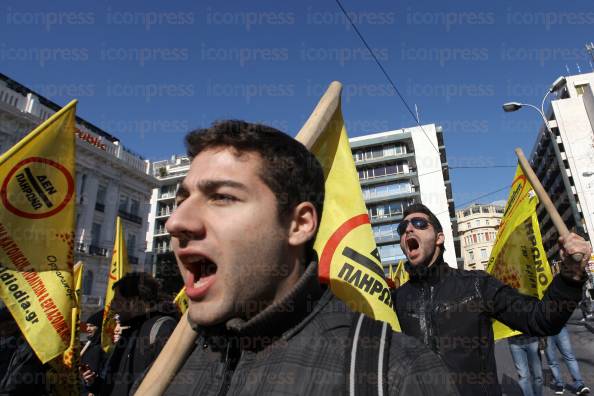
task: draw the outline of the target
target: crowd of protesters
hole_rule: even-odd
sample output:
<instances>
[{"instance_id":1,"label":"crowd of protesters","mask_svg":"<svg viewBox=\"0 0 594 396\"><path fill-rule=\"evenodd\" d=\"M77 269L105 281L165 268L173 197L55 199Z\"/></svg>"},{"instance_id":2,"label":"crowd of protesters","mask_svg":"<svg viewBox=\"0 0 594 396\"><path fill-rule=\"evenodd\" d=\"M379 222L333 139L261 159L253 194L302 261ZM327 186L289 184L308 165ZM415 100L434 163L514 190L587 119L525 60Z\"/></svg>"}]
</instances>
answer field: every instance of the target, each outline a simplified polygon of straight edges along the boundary
<instances>
[{"instance_id":1,"label":"crowd of protesters","mask_svg":"<svg viewBox=\"0 0 594 396\"><path fill-rule=\"evenodd\" d=\"M179 314L175 305L161 294L159 283L150 274L136 272L125 275L113 285L115 294L111 307L117 318L117 325L111 337L114 345L105 352L101 342L103 311L98 311L90 315L83 323L83 327L86 331L86 339L81 343L79 364L80 386L80 395L88 396L128 395L132 387L160 352L178 322ZM51 388L46 376L48 369L37 357L22 335L7 308L3 307L0 311L0 396L41 396L51 394Z\"/></svg>"},{"instance_id":2,"label":"crowd of protesters","mask_svg":"<svg viewBox=\"0 0 594 396\"><path fill-rule=\"evenodd\" d=\"M501 395L496 368L492 323L495 319L525 334L508 340L515 361L529 360L519 371L521 388L525 395L541 393L540 358L537 365L538 337L548 337L547 354L557 390L565 388L559 373L554 347L558 347L572 374L574 391L581 395L589 392L573 362L565 324L581 299L586 276L584 268L592 252L590 244L574 232L559 239L562 272L554 278L542 300L526 296L484 272L457 270L443 261L445 235L441 224L431 209L421 204L409 205L398 228L410 280L392 292L392 300L403 332L392 332L387 325L352 311L318 280L318 258L312 247L324 208L324 171L318 161L303 145L282 132L266 126L232 120L189 133L185 140L192 162L188 173L177 193L176 209L165 225L172 236L172 244L189 301L187 321L199 337L165 391L166 395L241 395L280 394L311 395L340 394L439 395ZM115 283L111 310L118 315L114 346L104 353L100 339L103 312L95 312L86 320L87 340L82 344L79 373L84 396L133 395L180 319L175 307L161 296L158 282L148 274L131 272ZM25 371L29 378L43 378L44 368L21 335L6 308L0 312L0 395L45 395L44 381L17 381ZM570 256L582 253L583 261L575 262ZM532 380L524 372L532 367Z\"/></svg>"}]
</instances>

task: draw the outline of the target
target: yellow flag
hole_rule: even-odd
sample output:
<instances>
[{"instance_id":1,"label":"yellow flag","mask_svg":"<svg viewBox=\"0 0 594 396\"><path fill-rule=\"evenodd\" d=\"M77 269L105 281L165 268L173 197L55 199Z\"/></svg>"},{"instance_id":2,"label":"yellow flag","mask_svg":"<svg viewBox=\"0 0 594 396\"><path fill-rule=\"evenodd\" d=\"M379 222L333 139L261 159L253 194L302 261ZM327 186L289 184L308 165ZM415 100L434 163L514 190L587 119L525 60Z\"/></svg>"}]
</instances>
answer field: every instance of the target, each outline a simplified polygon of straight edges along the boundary
<instances>
[{"instance_id":1,"label":"yellow flag","mask_svg":"<svg viewBox=\"0 0 594 396\"><path fill-rule=\"evenodd\" d=\"M333 293L355 311L362 312L373 318L387 322L396 330L400 329L393 307L390 290L387 284L365 205L341 112L339 106L328 125L311 148L311 152L318 158L324 170L326 191L323 212L317 237L314 246L319 258L319 277L322 282L329 283Z\"/></svg>"},{"instance_id":2,"label":"yellow flag","mask_svg":"<svg viewBox=\"0 0 594 396\"><path fill-rule=\"evenodd\" d=\"M174 300L174 302L181 314L183 315L188 308L189 306L189 302L187 296L185 292L185 287L183 287L177 295Z\"/></svg>"},{"instance_id":3,"label":"yellow flag","mask_svg":"<svg viewBox=\"0 0 594 396\"><path fill-rule=\"evenodd\" d=\"M543 246L536 213L538 199L532 187L519 166L518 166L495 242L487 268L487 272L507 284L517 289L521 293L541 299L546 289L552 280L552 275ZM511 329L499 322L494 322L493 327L496 339L506 338L521 333Z\"/></svg>"},{"instance_id":4,"label":"yellow flag","mask_svg":"<svg viewBox=\"0 0 594 396\"><path fill-rule=\"evenodd\" d=\"M109 349L113 343L113 334L116 324L115 315L111 309L111 303L114 296L113 285L125 275L129 270L128 257L125 244L123 228L119 215L116 219L116 232L110 268L108 275L108 279L105 299L101 338L102 346L105 352Z\"/></svg>"},{"instance_id":5,"label":"yellow flag","mask_svg":"<svg viewBox=\"0 0 594 396\"><path fill-rule=\"evenodd\" d=\"M70 343L71 331L71 312L74 301L73 278L73 263L75 195L74 173L75 161L75 118L76 100L66 106L43 123L0 157L0 295L18 324L22 333L41 361L45 363L63 353Z\"/></svg>"},{"instance_id":6,"label":"yellow flag","mask_svg":"<svg viewBox=\"0 0 594 396\"><path fill-rule=\"evenodd\" d=\"M81 293L83 266L83 262L78 262L74 267L74 275L75 303L72 308L72 315L71 340L68 349L60 356L50 361L46 376L50 385L52 395L59 396L73 396L80 395L80 383L78 369L80 354L80 341L79 343L80 323L79 319L81 304Z\"/></svg>"},{"instance_id":7,"label":"yellow flag","mask_svg":"<svg viewBox=\"0 0 594 396\"><path fill-rule=\"evenodd\" d=\"M398 263L397 267L393 274L392 281L393 281L396 288L400 287L401 286L409 280L409 275L404 266L405 262L405 260L400 260Z\"/></svg>"}]
</instances>

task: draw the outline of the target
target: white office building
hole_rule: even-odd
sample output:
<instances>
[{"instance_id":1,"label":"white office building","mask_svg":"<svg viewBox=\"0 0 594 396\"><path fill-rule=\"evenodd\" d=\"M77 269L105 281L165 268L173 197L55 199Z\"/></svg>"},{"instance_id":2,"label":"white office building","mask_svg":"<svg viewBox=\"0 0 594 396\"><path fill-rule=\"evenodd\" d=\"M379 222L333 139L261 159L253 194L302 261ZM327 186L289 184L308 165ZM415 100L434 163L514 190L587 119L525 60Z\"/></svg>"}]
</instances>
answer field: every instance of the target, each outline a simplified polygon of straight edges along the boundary
<instances>
[{"instance_id":1,"label":"white office building","mask_svg":"<svg viewBox=\"0 0 594 396\"><path fill-rule=\"evenodd\" d=\"M553 201L566 224L571 229L575 227L592 239L594 231L594 73L586 73L567 77L564 85L558 89L558 96L551 103L547 116L551 129L555 136L554 144L558 147L562 160L561 165L557 160L551 138L544 125L540 127L537 139L530 157L530 161L537 175ZM540 205L538 210L543 242L550 263L558 260L557 233L548 215ZM570 187L571 191L565 188L564 174Z\"/></svg>"}]
</instances>

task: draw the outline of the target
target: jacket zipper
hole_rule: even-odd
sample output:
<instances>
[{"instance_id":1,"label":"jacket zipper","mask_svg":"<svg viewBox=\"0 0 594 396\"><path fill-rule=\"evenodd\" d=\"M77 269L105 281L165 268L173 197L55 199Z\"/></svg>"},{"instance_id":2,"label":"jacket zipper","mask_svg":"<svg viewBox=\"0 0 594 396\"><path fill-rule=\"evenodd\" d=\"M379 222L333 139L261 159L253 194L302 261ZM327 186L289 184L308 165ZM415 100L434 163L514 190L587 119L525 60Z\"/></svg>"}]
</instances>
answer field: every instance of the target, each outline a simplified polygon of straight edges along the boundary
<instances>
[{"instance_id":1,"label":"jacket zipper","mask_svg":"<svg viewBox=\"0 0 594 396\"><path fill-rule=\"evenodd\" d=\"M227 345L225 356L225 363L223 375L223 382L220 389L218 393L219 396L223 396L227 394L230 386L231 378L233 374L238 362L238 358L234 355L238 352L231 350L232 346L233 340L230 340ZM229 355L233 354L233 356Z\"/></svg>"}]
</instances>

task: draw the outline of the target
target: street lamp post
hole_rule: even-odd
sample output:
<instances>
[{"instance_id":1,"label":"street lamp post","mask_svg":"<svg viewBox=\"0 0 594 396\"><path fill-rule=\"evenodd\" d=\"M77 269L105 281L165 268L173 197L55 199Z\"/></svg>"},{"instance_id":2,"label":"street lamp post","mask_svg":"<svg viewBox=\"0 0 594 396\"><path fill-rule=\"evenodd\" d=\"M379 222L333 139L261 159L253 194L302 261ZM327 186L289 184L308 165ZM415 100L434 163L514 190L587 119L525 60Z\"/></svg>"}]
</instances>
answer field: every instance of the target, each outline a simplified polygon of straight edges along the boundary
<instances>
[{"instance_id":1,"label":"street lamp post","mask_svg":"<svg viewBox=\"0 0 594 396\"><path fill-rule=\"evenodd\" d=\"M555 135L551 129L549 121L545 115L544 105L547 98L551 93L560 89L566 82L565 77L559 77L554 82L544 96L540 108L530 104L515 102L508 102L503 105L503 110L506 112L514 112L524 107L529 107L537 111L542 118L555 154L559 169L561 174L565 189L567 193L574 221L578 232L581 232L581 220L574 195L571 186L563 161Z\"/></svg>"}]
</instances>

